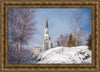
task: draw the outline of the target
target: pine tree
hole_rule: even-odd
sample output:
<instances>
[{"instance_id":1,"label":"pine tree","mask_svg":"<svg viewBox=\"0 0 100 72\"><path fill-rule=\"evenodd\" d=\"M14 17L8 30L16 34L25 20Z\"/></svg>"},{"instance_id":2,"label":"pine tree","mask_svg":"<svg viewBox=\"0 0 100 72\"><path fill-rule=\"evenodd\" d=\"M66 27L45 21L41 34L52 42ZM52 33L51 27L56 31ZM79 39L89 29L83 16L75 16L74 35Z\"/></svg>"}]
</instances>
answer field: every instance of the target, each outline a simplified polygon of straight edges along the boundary
<instances>
[{"instance_id":1,"label":"pine tree","mask_svg":"<svg viewBox=\"0 0 100 72\"><path fill-rule=\"evenodd\" d=\"M86 45L89 47L89 50L92 50L92 36L90 34L89 37L88 37Z\"/></svg>"},{"instance_id":2,"label":"pine tree","mask_svg":"<svg viewBox=\"0 0 100 72\"><path fill-rule=\"evenodd\" d=\"M74 37L73 39L72 46L76 46L76 41Z\"/></svg>"},{"instance_id":3,"label":"pine tree","mask_svg":"<svg viewBox=\"0 0 100 72\"><path fill-rule=\"evenodd\" d=\"M57 39L57 46L60 46L60 43Z\"/></svg>"},{"instance_id":4,"label":"pine tree","mask_svg":"<svg viewBox=\"0 0 100 72\"><path fill-rule=\"evenodd\" d=\"M69 47L73 46L73 38L71 33L69 36L68 45Z\"/></svg>"}]
</instances>

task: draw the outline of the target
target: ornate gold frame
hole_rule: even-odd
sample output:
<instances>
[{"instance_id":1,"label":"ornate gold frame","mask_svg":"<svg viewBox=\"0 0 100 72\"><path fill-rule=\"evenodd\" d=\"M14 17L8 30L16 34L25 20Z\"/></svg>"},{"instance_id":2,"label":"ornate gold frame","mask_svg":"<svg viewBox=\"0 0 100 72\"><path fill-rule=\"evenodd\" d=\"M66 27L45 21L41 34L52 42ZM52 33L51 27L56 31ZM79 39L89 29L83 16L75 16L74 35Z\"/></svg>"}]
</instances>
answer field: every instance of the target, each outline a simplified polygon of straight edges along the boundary
<instances>
[{"instance_id":1,"label":"ornate gold frame","mask_svg":"<svg viewBox=\"0 0 100 72\"><path fill-rule=\"evenodd\" d=\"M0 72L12 72L14 71L19 72L23 71L27 72L25 71L29 71L32 72L30 71L36 72L43 71L47 72L46 71L50 72L51 71L56 72L54 71L61 72L59 71L72 72L81 72L79 71L84 72L82 71L86 72L88 71L95 72L99 72L100 70L100 55L99 53L100 49L99 42L100 44L99 39L100 34L99 30L100 32L99 26L100 28L100 20L99 15L100 17L99 11L100 13L100 7L99 9L100 2L99 2L100 0L94 0L96 1L90 0L92 1L88 0L74 0L76 1L70 0L49 0L51 1L47 0L33 0L35 1L30 0L26 1L22 0L19 1L15 0L8 0L10 1L6 0L1 0L0 3L0 42L1 40L0 45ZM8 64L8 8L92 8L92 39L93 37L92 44L92 64Z\"/></svg>"}]
</instances>

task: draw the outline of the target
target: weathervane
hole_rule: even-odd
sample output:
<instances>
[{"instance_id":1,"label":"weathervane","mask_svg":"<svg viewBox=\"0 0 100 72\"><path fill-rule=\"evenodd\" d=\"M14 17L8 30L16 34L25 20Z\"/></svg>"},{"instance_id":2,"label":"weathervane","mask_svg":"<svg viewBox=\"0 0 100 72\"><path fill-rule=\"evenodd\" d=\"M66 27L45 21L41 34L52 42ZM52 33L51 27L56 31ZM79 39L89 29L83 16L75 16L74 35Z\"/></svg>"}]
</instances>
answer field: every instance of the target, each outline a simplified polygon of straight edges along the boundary
<instances>
[{"instance_id":1,"label":"weathervane","mask_svg":"<svg viewBox=\"0 0 100 72\"><path fill-rule=\"evenodd\" d=\"M46 19L48 19L48 16L46 16Z\"/></svg>"}]
</instances>

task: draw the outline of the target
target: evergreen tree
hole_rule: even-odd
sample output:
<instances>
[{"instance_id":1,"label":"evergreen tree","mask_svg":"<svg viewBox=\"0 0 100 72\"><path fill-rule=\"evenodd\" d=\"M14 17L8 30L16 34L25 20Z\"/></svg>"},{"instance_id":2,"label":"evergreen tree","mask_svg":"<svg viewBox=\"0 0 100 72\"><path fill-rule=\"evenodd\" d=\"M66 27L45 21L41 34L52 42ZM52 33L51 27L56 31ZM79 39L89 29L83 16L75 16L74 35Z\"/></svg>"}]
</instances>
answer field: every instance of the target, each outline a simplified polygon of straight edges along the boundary
<instances>
[{"instance_id":1,"label":"evergreen tree","mask_svg":"<svg viewBox=\"0 0 100 72\"><path fill-rule=\"evenodd\" d=\"M71 33L69 36L68 45L69 47L73 46L73 38Z\"/></svg>"},{"instance_id":2,"label":"evergreen tree","mask_svg":"<svg viewBox=\"0 0 100 72\"><path fill-rule=\"evenodd\" d=\"M57 39L57 46L60 46L60 43Z\"/></svg>"},{"instance_id":3,"label":"evergreen tree","mask_svg":"<svg viewBox=\"0 0 100 72\"><path fill-rule=\"evenodd\" d=\"M76 41L74 37L73 39L72 46L76 46Z\"/></svg>"},{"instance_id":4,"label":"evergreen tree","mask_svg":"<svg viewBox=\"0 0 100 72\"><path fill-rule=\"evenodd\" d=\"M92 36L90 34L89 37L88 37L86 45L89 47L89 50L92 50Z\"/></svg>"}]
</instances>

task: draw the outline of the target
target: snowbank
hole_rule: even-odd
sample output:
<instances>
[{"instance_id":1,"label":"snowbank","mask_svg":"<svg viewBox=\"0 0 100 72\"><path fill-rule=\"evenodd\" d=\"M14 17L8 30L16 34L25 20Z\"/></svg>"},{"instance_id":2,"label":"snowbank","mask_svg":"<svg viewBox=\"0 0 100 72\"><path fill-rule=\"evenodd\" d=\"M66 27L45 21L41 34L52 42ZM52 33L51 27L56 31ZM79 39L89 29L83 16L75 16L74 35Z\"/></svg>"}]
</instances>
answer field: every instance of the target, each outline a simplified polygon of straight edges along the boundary
<instances>
[{"instance_id":1,"label":"snowbank","mask_svg":"<svg viewBox=\"0 0 100 72\"><path fill-rule=\"evenodd\" d=\"M87 64L85 63L91 64L92 60L91 57L92 59L91 52L92 51L88 50L88 46L78 46L76 47L56 47L43 52L39 55L37 59L39 61L36 63L41 64L53 64L51 63L55 64L59 63L62 64L66 64L64 63L69 64L81 64L79 63L83 64Z\"/></svg>"}]
</instances>

